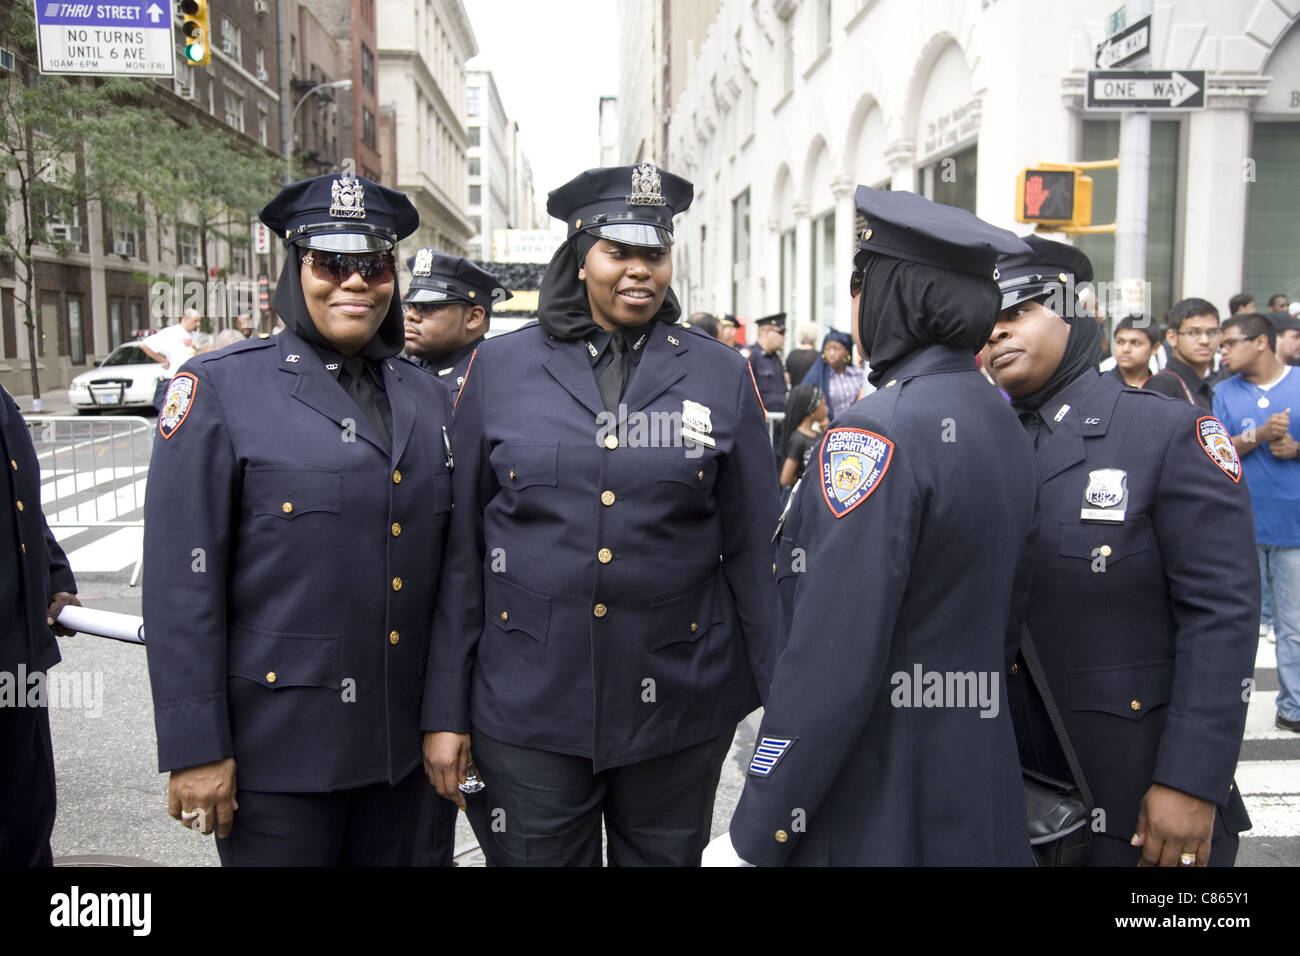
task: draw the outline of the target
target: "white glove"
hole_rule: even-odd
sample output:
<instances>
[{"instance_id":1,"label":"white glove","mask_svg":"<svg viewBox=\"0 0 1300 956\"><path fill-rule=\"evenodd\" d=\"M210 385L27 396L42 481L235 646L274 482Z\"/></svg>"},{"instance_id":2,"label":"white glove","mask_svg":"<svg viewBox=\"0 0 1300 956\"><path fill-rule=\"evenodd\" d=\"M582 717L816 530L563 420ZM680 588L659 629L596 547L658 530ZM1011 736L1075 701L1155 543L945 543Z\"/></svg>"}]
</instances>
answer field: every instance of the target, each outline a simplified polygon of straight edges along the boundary
<instances>
[{"instance_id":1,"label":"white glove","mask_svg":"<svg viewBox=\"0 0 1300 956\"><path fill-rule=\"evenodd\" d=\"M721 835L710 842L703 852L701 862L701 867L753 867L754 865L745 861L739 857L734 848L729 833L724 831Z\"/></svg>"}]
</instances>

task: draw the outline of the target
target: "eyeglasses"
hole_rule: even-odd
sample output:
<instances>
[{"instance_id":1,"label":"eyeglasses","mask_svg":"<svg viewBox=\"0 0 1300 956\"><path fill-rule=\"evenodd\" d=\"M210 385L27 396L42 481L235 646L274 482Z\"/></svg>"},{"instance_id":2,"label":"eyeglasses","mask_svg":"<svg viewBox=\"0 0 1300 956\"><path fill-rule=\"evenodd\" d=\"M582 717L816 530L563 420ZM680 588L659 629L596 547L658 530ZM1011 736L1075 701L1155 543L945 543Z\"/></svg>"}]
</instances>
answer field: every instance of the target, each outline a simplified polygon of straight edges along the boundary
<instances>
[{"instance_id":1,"label":"eyeglasses","mask_svg":"<svg viewBox=\"0 0 1300 956\"><path fill-rule=\"evenodd\" d=\"M394 258L391 253L379 252L360 254L329 252L314 250L303 257L302 261L311 268L313 274L318 280L336 283L342 283L355 273L359 273L365 282L380 284L390 282L394 277Z\"/></svg>"},{"instance_id":2,"label":"eyeglasses","mask_svg":"<svg viewBox=\"0 0 1300 956\"><path fill-rule=\"evenodd\" d=\"M404 303L404 309L413 312L421 318L426 318L432 316L440 310L453 306L460 306L468 308L468 304L460 301L450 300L446 301L412 303Z\"/></svg>"},{"instance_id":3,"label":"eyeglasses","mask_svg":"<svg viewBox=\"0 0 1300 956\"><path fill-rule=\"evenodd\" d=\"M864 270L855 269L851 272L849 285L850 297L858 296L861 291L864 279Z\"/></svg>"},{"instance_id":4,"label":"eyeglasses","mask_svg":"<svg viewBox=\"0 0 1300 956\"><path fill-rule=\"evenodd\" d=\"M1221 337L1222 333L1219 328L1209 329L1202 329L1178 330L1177 334L1197 340L1202 340L1212 341Z\"/></svg>"},{"instance_id":5,"label":"eyeglasses","mask_svg":"<svg viewBox=\"0 0 1300 956\"><path fill-rule=\"evenodd\" d=\"M1220 349L1229 349L1238 344L1254 340L1243 337L1241 338L1223 339L1220 344Z\"/></svg>"}]
</instances>

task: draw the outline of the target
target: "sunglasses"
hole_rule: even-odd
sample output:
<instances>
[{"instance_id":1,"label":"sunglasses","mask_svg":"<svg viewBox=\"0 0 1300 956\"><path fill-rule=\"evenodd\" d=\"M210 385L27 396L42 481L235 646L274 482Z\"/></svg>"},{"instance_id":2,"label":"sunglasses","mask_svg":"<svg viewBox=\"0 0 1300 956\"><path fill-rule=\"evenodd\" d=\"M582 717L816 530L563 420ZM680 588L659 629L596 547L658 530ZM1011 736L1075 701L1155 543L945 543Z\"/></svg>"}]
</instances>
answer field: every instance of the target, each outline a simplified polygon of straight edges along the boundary
<instances>
[{"instance_id":1,"label":"sunglasses","mask_svg":"<svg viewBox=\"0 0 1300 956\"><path fill-rule=\"evenodd\" d=\"M359 273L362 279L368 283L387 283L394 279L394 258L391 253L379 252L359 254L328 252L314 250L303 257L302 262L310 267L317 280L339 283L346 281L353 273Z\"/></svg>"},{"instance_id":2,"label":"sunglasses","mask_svg":"<svg viewBox=\"0 0 1300 956\"><path fill-rule=\"evenodd\" d=\"M859 295L861 291L864 279L864 271L856 269L851 272L849 284L850 298Z\"/></svg>"},{"instance_id":3,"label":"sunglasses","mask_svg":"<svg viewBox=\"0 0 1300 956\"><path fill-rule=\"evenodd\" d=\"M468 303L451 299L442 301L415 303L404 303L404 309L413 312L421 318L426 318L433 315L443 309L453 306L460 306L468 308Z\"/></svg>"}]
</instances>

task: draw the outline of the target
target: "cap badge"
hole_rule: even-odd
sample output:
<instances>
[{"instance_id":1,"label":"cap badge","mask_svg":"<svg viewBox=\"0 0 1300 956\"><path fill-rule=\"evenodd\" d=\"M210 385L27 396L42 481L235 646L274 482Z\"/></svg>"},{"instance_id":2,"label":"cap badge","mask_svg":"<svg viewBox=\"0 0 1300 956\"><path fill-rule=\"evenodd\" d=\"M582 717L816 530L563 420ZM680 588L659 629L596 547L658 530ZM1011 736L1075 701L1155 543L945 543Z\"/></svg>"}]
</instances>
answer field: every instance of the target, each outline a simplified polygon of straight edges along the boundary
<instances>
[{"instance_id":1,"label":"cap badge","mask_svg":"<svg viewBox=\"0 0 1300 956\"><path fill-rule=\"evenodd\" d=\"M431 271L433 256L432 250L425 248L417 250L412 268L412 275L421 276L426 276L430 275Z\"/></svg>"},{"instance_id":2,"label":"cap badge","mask_svg":"<svg viewBox=\"0 0 1300 956\"><path fill-rule=\"evenodd\" d=\"M364 200L364 188L359 180L347 177L334 180L331 187L331 205L328 211L332 217L341 218L365 218Z\"/></svg>"},{"instance_id":3,"label":"cap badge","mask_svg":"<svg viewBox=\"0 0 1300 956\"><path fill-rule=\"evenodd\" d=\"M634 168L632 176L632 194L626 197L627 205L661 206L666 205L666 201L661 192L661 178L657 169L649 164L642 164Z\"/></svg>"}]
</instances>

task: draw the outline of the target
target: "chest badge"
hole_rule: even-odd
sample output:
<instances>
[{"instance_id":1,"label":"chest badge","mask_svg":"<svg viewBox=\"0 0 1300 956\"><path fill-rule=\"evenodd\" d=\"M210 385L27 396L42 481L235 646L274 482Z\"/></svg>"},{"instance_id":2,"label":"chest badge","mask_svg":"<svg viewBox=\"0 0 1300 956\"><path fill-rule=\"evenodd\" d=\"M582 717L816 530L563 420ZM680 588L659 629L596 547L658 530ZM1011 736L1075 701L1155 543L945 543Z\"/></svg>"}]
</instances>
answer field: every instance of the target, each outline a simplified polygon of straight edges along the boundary
<instances>
[{"instance_id":1,"label":"chest badge","mask_svg":"<svg viewBox=\"0 0 1300 956\"><path fill-rule=\"evenodd\" d=\"M682 438L710 448L716 448L716 442L711 436L712 427L711 422L711 410L708 406L689 400L684 400L682 412Z\"/></svg>"},{"instance_id":2,"label":"chest badge","mask_svg":"<svg viewBox=\"0 0 1300 956\"><path fill-rule=\"evenodd\" d=\"M1080 520L1088 522L1113 523L1121 523L1125 521L1128 495L1126 471L1119 469L1097 469L1089 473L1087 486L1084 492Z\"/></svg>"}]
</instances>

